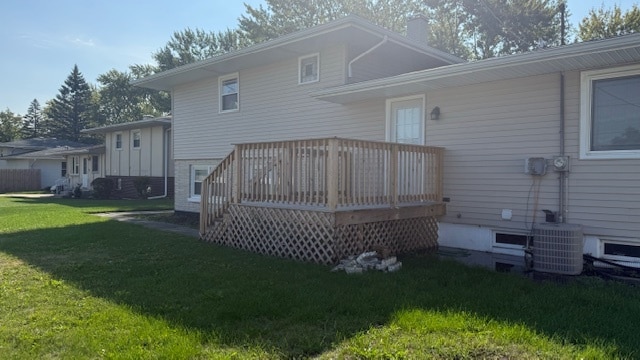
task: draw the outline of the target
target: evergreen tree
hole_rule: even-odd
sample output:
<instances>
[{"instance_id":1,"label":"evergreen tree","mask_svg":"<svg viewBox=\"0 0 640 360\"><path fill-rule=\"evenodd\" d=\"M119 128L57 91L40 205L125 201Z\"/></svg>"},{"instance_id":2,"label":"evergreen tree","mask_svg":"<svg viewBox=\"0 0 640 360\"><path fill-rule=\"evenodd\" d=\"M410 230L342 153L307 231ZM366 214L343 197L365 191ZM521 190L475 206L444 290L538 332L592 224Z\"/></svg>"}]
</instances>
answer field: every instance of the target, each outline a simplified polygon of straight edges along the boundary
<instances>
[{"instance_id":1,"label":"evergreen tree","mask_svg":"<svg viewBox=\"0 0 640 360\"><path fill-rule=\"evenodd\" d=\"M581 41L585 41L605 38L633 33L640 31L640 9L635 3L631 9L623 13L619 5L615 4L612 9L605 9L603 4L600 9L591 9L588 15L583 19L579 25L578 37Z\"/></svg>"},{"instance_id":2,"label":"evergreen tree","mask_svg":"<svg viewBox=\"0 0 640 360\"><path fill-rule=\"evenodd\" d=\"M36 98L30 104L26 114L23 118L23 123L21 131L21 137L25 139L41 137L45 134L43 126L44 126L44 119L42 111L40 104Z\"/></svg>"},{"instance_id":3,"label":"evergreen tree","mask_svg":"<svg viewBox=\"0 0 640 360\"><path fill-rule=\"evenodd\" d=\"M5 111L0 112L0 142L8 142L20 139L20 134L22 119L19 115L15 114L7 108Z\"/></svg>"},{"instance_id":4,"label":"evergreen tree","mask_svg":"<svg viewBox=\"0 0 640 360\"><path fill-rule=\"evenodd\" d=\"M91 120L92 93L91 89L80 72L76 64L74 68L61 87L58 94L55 99L51 100L45 110L46 117L47 116L49 135L61 139L75 141L79 141L86 137L79 132L83 129L94 125Z\"/></svg>"}]
</instances>

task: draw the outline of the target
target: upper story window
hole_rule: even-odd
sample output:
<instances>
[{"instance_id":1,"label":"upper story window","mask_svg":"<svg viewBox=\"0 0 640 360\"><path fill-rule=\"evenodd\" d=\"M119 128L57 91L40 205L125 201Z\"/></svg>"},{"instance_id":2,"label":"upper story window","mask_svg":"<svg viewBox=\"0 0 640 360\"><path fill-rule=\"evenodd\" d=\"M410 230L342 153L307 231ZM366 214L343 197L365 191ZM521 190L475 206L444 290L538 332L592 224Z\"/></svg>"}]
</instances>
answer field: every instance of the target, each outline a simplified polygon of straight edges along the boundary
<instances>
[{"instance_id":1,"label":"upper story window","mask_svg":"<svg viewBox=\"0 0 640 360\"><path fill-rule=\"evenodd\" d=\"M141 132L138 130L134 130L136 131L132 131L132 148L135 149L139 149L141 144Z\"/></svg>"},{"instance_id":2,"label":"upper story window","mask_svg":"<svg viewBox=\"0 0 640 360\"><path fill-rule=\"evenodd\" d=\"M121 133L117 133L116 135L115 133L115 149L120 150L122 149L122 135Z\"/></svg>"},{"instance_id":3,"label":"upper story window","mask_svg":"<svg viewBox=\"0 0 640 360\"><path fill-rule=\"evenodd\" d=\"M299 59L299 84L310 83L319 81L319 54L312 54L312 55L301 57Z\"/></svg>"},{"instance_id":4,"label":"upper story window","mask_svg":"<svg viewBox=\"0 0 640 360\"><path fill-rule=\"evenodd\" d=\"M219 77L220 108L220 112L226 112L237 111L239 108L239 81L238 74L233 74L223 77Z\"/></svg>"},{"instance_id":5,"label":"upper story window","mask_svg":"<svg viewBox=\"0 0 640 360\"><path fill-rule=\"evenodd\" d=\"M640 158L640 66L582 72L581 81L581 116L580 131L581 135L580 152L581 159L609 159Z\"/></svg>"}]
</instances>

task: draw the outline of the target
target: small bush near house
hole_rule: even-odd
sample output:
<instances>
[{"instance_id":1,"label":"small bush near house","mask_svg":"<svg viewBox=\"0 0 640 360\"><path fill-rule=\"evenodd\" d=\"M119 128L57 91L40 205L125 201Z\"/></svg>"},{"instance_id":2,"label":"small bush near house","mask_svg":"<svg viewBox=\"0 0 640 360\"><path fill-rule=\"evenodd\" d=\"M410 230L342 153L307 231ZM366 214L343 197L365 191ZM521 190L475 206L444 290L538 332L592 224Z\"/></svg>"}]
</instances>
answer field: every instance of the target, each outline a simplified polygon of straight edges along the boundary
<instances>
[{"instance_id":1,"label":"small bush near house","mask_svg":"<svg viewBox=\"0 0 640 360\"><path fill-rule=\"evenodd\" d=\"M81 184L77 184L74 188L73 190L72 197L78 199L82 197L82 193Z\"/></svg>"},{"instance_id":2,"label":"small bush near house","mask_svg":"<svg viewBox=\"0 0 640 360\"><path fill-rule=\"evenodd\" d=\"M148 197L151 192L151 179L148 177L138 177L133 180L134 186L139 197L143 199L149 198Z\"/></svg>"},{"instance_id":3,"label":"small bush near house","mask_svg":"<svg viewBox=\"0 0 640 360\"><path fill-rule=\"evenodd\" d=\"M93 196L98 199L109 199L112 191L114 187L114 184L112 180L107 178L97 178L92 181L91 185L93 189Z\"/></svg>"}]
</instances>

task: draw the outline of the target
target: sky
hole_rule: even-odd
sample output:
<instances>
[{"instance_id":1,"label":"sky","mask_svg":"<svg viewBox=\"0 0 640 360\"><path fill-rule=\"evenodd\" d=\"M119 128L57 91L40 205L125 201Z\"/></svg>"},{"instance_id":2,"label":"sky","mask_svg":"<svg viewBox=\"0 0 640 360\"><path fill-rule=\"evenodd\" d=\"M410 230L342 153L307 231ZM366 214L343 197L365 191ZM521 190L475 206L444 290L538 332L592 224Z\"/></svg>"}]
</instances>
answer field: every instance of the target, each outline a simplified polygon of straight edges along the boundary
<instances>
[{"instance_id":1,"label":"sky","mask_svg":"<svg viewBox=\"0 0 640 360\"><path fill-rule=\"evenodd\" d=\"M218 31L237 27L237 19L246 12L243 2L253 6L264 5L265 0L186 0L182 1L128 0L3 0L0 12L0 112L8 108L15 113L24 115L33 99L37 99L42 106L57 95L61 86L76 63L87 82L97 84L96 78L112 69L126 71L132 64L153 64L152 53L164 46L174 32L188 28ZM604 3L607 8L617 3L624 11L640 0L568 0L568 7L572 15L571 22L576 26L591 8L598 8Z\"/></svg>"}]
</instances>

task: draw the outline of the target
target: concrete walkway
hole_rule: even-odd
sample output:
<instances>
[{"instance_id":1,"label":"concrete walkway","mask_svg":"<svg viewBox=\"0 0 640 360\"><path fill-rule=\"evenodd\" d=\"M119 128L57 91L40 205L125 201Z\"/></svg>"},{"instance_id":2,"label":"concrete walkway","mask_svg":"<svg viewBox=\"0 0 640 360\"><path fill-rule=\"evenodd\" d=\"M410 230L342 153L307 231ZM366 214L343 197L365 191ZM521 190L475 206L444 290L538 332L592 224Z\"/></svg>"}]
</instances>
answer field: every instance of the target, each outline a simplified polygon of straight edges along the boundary
<instances>
[{"instance_id":1,"label":"concrete walkway","mask_svg":"<svg viewBox=\"0 0 640 360\"><path fill-rule=\"evenodd\" d=\"M149 228L164 231L172 232L191 237L199 238L199 230L185 226L165 222L153 221L137 217L140 215L167 214L172 214L174 210L168 210L166 211L146 211L124 212L120 212L100 213L95 215L99 216L109 218L114 220L137 224Z\"/></svg>"}]
</instances>

